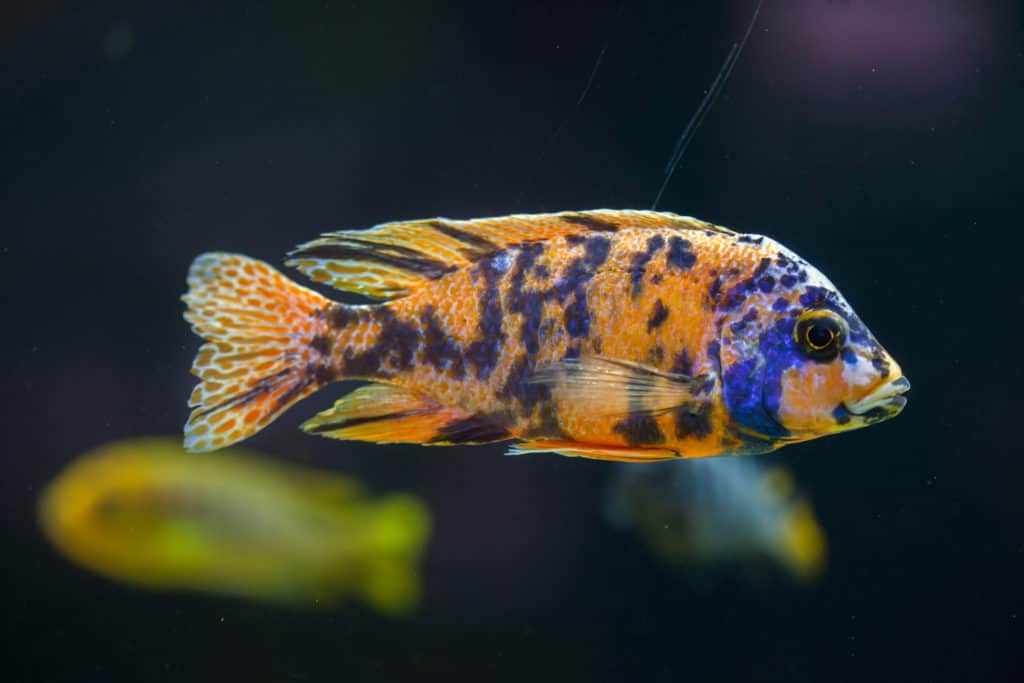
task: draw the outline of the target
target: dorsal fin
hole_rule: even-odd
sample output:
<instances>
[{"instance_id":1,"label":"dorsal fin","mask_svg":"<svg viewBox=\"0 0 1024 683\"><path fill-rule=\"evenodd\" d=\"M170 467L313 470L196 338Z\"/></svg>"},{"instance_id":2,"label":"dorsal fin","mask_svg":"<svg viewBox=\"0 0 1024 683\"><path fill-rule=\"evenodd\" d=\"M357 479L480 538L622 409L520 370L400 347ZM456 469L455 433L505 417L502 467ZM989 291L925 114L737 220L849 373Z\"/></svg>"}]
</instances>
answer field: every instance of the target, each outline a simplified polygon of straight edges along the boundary
<instances>
[{"instance_id":1,"label":"dorsal fin","mask_svg":"<svg viewBox=\"0 0 1024 683\"><path fill-rule=\"evenodd\" d=\"M402 297L424 283L496 252L522 243L587 232L611 232L634 228L667 228L700 230L732 234L730 230L692 218L664 212L602 209L589 211L540 214L521 214L463 221L441 218L382 224L367 230L333 232L298 247L289 254L288 265L296 268L315 281L326 283L338 289L381 299Z\"/></svg>"}]
</instances>

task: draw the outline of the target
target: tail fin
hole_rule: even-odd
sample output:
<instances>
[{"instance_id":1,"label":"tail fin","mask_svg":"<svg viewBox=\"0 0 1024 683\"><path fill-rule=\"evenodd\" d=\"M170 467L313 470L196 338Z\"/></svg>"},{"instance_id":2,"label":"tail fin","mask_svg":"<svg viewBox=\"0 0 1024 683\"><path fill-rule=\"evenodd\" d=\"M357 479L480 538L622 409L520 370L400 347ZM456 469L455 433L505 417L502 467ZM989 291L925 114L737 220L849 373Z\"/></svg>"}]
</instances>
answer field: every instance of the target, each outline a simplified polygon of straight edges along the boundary
<instances>
[{"instance_id":1,"label":"tail fin","mask_svg":"<svg viewBox=\"0 0 1024 683\"><path fill-rule=\"evenodd\" d=\"M378 611L396 616L408 614L418 606L422 593L420 571L421 558L431 533L431 512L420 499L412 495L393 494L372 505L370 522L367 526L366 563L358 590L366 602Z\"/></svg>"},{"instance_id":2,"label":"tail fin","mask_svg":"<svg viewBox=\"0 0 1024 683\"><path fill-rule=\"evenodd\" d=\"M333 304L320 294L296 284L265 263L239 254L207 253L195 258L188 275L189 290L182 298L189 305L185 318L206 342L199 350L191 369L201 380L188 401L193 410L185 427L185 448L196 453L222 448L256 433L297 401L316 390L332 377L322 341L327 330L325 316L320 313Z\"/></svg>"}]
</instances>

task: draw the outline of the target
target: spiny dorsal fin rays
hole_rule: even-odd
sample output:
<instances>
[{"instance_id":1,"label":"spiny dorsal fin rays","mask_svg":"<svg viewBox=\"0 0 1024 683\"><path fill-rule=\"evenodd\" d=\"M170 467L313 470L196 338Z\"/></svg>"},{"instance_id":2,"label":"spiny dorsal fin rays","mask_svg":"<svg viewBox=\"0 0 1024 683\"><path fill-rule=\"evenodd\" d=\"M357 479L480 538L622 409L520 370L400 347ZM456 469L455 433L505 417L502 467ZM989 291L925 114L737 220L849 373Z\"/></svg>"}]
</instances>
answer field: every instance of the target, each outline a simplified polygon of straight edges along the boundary
<instances>
[{"instance_id":1,"label":"spiny dorsal fin rays","mask_svg":"<svg viewBox=\"0 0 1024 683\"><path fill-rule=\"evenodd\" d=\"M523 243L588 232L610 232L639 228L673 228L681 230L698 230L734 234L727 229L692 218L664 212L603 209L599 210L545 214L522 214L462 221L442 218L382 224L366 230L332 232L299 246L289 254L288 265L296 268L315 281L328 284L338 289L380 299L401 297L427 282L501 250Z\"/></svg>"},{"instance_id":2,"label":"spiny dorsal fin rays","mask_svg":"<svg viewBox=\"0 0 1024 683\"><path fill-rule=\"evenodd\" d=\"M646 365L599 356L586 356L576 359L566 359L539 369L530 379L531 383L548 385L561 401L581 404L591 414L605 416L625 416L640 413L656 415L688 405L698 406L706 400L705 394L710 385L707 376L691 377L679 374L665 373Z\"/></svg>"}]
</instances>

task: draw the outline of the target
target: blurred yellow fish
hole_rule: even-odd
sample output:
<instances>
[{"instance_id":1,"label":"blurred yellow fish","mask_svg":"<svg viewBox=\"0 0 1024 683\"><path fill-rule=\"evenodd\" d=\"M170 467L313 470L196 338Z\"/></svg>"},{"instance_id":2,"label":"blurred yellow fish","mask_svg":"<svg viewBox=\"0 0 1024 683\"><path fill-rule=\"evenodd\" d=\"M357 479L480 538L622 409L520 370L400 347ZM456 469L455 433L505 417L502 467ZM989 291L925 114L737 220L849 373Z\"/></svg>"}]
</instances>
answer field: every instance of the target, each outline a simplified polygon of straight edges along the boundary
<instances>
[{"instance_id":1,"label":"blurred yellow fish","mask_svg":"<svg viewBox=\"0 0 1024 683\"><path fill-rule=\"evenodd\" d=\"M40 522L47 537L67 558L104 576L149 588L207 591L296 606L332 603L349 594L360 595L371 607L387 613L404 613L415 607L419 599L419 560L430 531L430 511L413 495L391 495L377 499L368 498L357 481L337 474L277 463L250 451L232 449L210 459L187 455L177 439L156 437L120 441L97 448L70 464L44 492L39 503Z\"/></svg>"},{"instance_id":2,"label":"blurred yellow fish","mask_svg":"<svg viewBox=\"0 0 1024 683\"><path fill-rule=\"evenodd\" d=\"M796 579L807 580L815 579L823 572L826 558L825 536L808 501L798 495L790 474L781 467L766 468L755 458L719 458L707 460L623 466L610 488L608 512L612 523L619 528L636 530L659 557L675 564L721 568L755 569L761 560L774 563Z\"/></svg>"}]
</instances>

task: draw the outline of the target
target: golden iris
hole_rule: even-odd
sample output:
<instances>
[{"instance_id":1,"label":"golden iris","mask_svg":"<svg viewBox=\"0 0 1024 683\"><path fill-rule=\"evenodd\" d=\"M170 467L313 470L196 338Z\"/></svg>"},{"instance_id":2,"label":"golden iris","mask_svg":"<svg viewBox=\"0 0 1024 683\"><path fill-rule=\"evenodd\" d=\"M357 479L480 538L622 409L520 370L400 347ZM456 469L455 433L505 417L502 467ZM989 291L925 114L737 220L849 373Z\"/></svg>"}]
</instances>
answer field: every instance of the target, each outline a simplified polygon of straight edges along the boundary
<instances>
[{"instance_id":1,"label":"golden iris","mask_svg":"<svg viewBox=\"0 0 1024 683\"><path fill-rule=\"evenodd\" d=\"M798 320L794 329L794 338L797 344L806 355L816 360L828 360L836 356L846 339L847 333L847 326L842 317L830 310L811 310L803 313Z\"/></svg>"}]
</instances>

